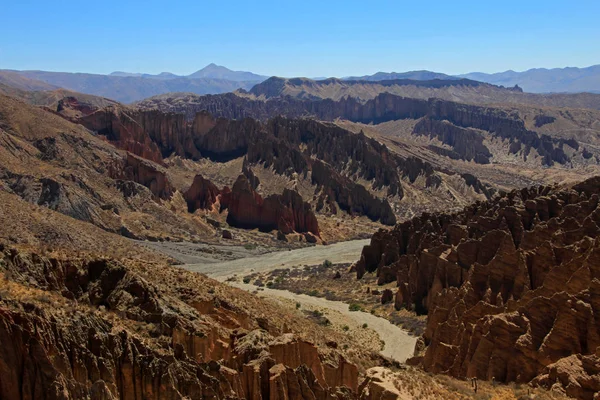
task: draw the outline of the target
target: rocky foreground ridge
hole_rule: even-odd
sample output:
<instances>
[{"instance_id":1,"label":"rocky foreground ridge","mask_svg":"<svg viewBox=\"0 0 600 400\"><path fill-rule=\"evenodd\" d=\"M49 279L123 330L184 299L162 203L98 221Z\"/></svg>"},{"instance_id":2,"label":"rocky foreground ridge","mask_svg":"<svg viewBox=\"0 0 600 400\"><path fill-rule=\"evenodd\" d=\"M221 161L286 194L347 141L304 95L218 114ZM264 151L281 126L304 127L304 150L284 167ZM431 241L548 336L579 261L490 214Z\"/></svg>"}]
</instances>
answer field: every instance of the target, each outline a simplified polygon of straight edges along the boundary
<instances>
[{"instance_id":1,"label":"rocky foreground ridge","mask_svg":"<svg viewBox=\"0 0 600 400\"><path fill-rule=\"evenodd\" d=\"M380 283L397 281L396 308L408 307L429 315L423 339L423 346L412 361L435 373L443 373L462 378L475 378L505 382L527 382L546 387L562 387L569 396L591 400L600 389L600 203L600 178L593 178L568 188L537 187L504 193L489 201L476 203L457 214L426 214L398 225L391 231L379 231L364 249L356 268L359 277L368 272L377 273Z\"/></svg>"},{"instance_id":2,"label":"rocky foreground ridge","mask_svg":"<svg viewBox=\"0 0 600 400\"><path fill-rule=\"evenodd\" d=\"M271 308L248 294L228 288L195 274L172 268L130 266L108 259L67 259L47 257L0 246L0 273L3 284L0 293L0 397L8 399L71 399L80 398L103 399L238 399L358 399L358 369L336 350L336 343L319 347L303 338L296 321L290 316ZM320 328L315 325L312 332L317 336Z\"/></svg>"}]
</instances>

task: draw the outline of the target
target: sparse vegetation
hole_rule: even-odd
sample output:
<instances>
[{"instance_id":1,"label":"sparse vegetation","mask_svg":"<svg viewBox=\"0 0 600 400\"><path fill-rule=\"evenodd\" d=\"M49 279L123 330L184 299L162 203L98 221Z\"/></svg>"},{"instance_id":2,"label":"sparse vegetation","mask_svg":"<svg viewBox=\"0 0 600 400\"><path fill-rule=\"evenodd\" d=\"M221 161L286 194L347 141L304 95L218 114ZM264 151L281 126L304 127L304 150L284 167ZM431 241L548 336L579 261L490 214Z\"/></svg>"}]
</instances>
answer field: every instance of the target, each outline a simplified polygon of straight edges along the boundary
<instances>
[{"instance_id":1,"label":"sparse vegetation","mask_svg":"<svg viewBox=\"0 0 600 400\"><path fill-rule=\"evenodd\" d=\"M362 311L362 308L360 304L355 303L351 303L349 306L349 311L354 312L358 311Z\"/></svg>"}]
</instances>

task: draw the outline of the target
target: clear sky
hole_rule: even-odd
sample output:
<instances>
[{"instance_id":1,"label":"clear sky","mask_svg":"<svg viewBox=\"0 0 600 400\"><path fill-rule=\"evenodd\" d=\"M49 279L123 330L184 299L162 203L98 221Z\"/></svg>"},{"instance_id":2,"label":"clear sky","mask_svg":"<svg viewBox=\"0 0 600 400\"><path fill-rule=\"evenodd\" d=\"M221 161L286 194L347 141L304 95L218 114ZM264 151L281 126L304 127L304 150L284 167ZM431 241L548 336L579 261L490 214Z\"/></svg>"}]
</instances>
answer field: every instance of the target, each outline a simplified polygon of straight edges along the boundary
<instances>
[{"instance_id":1,"label":"clear sky","mask_svg":"<svg viewBox=\"0 0 600 400\"><path fill-rule=\"evenodd\" d=\"M266 75L291 76L342 76L371 74L378 71L403 71L425 69L454 74L476 71L495 72L511 69L519 71L535 67L587 66L600 63L600 0L434 1L339 1L335 0L275 1L202 0L179 1L122 1L0 0L0 69L35 69L57 71L108 73L114 71L189 74L212 62L237 70L246 70Z\"/></svg>"}]
</instances>

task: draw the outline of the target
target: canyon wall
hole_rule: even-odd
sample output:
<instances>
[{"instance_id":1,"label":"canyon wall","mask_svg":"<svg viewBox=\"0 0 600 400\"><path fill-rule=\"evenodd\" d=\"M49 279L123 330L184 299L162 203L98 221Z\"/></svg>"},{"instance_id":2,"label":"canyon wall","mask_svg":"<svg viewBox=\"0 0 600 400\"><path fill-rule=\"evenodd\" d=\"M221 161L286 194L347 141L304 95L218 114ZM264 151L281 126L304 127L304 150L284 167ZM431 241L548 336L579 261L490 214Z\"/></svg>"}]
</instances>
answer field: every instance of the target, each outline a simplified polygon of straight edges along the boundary
<instances>
[{"instance_id":1,"label":"canyon wall","mask_svg":"<svg viewBox=\"0 0 600 400\"><path fill-rule=\"evenodd\" d=\"M600 209L599 204L600 178L594 178L567 189L538 187L505 193L491 201L477 203L456 214L426 214L398 225L392 231L379 231L365 248L356 267L359 277L368 272L377 273L380 283L395 281L399 284L395 300L396 308L411 308L428 315L427 327L423 337L427 350L412 361L435 373L445 373L460 378L469 377L506 382L530 382L547 387L557 382L573 397L591 399L600 388L600 324L600 291Z\"/></svg>"}]
</instances>

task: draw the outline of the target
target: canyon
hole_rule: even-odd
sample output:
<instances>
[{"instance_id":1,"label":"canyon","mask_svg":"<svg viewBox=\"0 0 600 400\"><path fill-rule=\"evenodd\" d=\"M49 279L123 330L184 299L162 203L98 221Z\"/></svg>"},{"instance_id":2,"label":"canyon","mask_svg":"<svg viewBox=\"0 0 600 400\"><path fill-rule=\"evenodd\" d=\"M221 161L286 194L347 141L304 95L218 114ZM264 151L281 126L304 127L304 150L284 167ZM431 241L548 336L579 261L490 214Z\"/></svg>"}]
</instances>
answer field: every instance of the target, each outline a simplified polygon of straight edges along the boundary
<instances>
[{"instance_id":1,"label":"canyon","mask_svg":"<svg viewBox=\"0 0 600 400\"><path fill-rule=\"evenodd\" d=\"M541 398L553 394L591 400L600 389L597 256L600 136L599 113L591 104L575 109L579 96L532 96L519 90L464 80L396 80L375 82L270 78L251 89L216 95L163 94L132 105L41 85L42 92L13 88L0 93L0 225L0 341L11 344L0 348L0 398L253 398L291 399L468 398L473 394L467 380L478 379L485 394L523 393L510 385L527 384ZM277 289L287 275L313 277L321 286L303 294ZM351 273L356 286L332 300L346 275ZM410 334L402 324L417 320Z\"/></svg>"}]
</instances>

